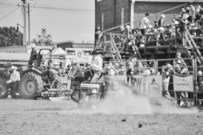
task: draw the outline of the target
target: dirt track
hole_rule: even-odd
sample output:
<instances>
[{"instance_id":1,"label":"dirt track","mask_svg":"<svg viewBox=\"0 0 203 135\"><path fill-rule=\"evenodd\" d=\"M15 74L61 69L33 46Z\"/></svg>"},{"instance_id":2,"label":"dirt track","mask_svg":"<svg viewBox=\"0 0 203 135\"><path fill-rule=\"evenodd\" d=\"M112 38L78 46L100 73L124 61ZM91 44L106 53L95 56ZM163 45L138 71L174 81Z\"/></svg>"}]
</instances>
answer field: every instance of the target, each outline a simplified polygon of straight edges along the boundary
<instances>
[{"instance_id":1,"label":"dirt track","mask_svg":"<svg viewBox=\"0 0 203 135\"><path fill-rule=\"evenodd\" d=\"M0 100L0 135L65 135L72 134L95 135L97 134L102 135L107 135L111 134L116 135L134 134L155 135L171 135L169 134L184 135L190 134L193 135L203 135L203 112L184 114L168 114L164 113L146 114L140 115L142 114L115 114L117 115L110 114L106 114L98 113L92 114L78 109L76 104L70 101L62 102L54 102L39 100L35 101L29 100L19 100L8 99L4 100Z\"/></svg>"}]
</instances>

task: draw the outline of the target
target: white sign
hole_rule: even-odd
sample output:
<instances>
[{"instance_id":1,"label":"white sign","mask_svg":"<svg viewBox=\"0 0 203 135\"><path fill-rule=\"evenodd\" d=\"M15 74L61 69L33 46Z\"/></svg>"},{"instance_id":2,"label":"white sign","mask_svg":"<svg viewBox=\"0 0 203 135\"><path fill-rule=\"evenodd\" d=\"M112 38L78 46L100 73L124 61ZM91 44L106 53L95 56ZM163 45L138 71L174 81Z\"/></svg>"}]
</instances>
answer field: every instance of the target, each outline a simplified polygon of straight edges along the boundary
<instances>
[{"instance_id":1,"label":"white sign","mask_svg":"<svg viewBox=\"0 0 203 135\"><path fill-rule=\"evenodd\" d=\"M181 77L177 76L173 76L174 91L182 91L193 92L194 91L193 80L193 76Z\"/></svg>"}]
</instances>

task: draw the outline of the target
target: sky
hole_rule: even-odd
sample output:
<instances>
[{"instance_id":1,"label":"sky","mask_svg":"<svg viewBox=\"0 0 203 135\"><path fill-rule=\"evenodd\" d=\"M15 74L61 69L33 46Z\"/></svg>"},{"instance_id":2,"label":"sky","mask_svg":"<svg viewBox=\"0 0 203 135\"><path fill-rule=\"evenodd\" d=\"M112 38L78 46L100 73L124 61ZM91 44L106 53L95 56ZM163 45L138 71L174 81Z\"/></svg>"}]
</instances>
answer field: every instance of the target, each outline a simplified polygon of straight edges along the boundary
<instances>
[{"instance_id":1,"label":"sky","mask_svg":"<svg viewBox=\"0 0 203 135\"><path fill-rule=\"evenodd\" d=\"M25 0L31 4L31 9L30 13L31 21L31 40L37 37L37 34L40 34L42 28L46 28L48 33L51 34L54 42L62 42L66 41L81 42L94 42L95 16L95 11L94 0ZM18 23L23 25L23 20L22 9L20 5L18 8L18 3L21 3L21 0L0 0L0 27L7 26L12 26L16 27ZM19 28L20 31L23 32L23 28ZM50 7L48 9L44 7Z\"/></svg>"}]
</instances>

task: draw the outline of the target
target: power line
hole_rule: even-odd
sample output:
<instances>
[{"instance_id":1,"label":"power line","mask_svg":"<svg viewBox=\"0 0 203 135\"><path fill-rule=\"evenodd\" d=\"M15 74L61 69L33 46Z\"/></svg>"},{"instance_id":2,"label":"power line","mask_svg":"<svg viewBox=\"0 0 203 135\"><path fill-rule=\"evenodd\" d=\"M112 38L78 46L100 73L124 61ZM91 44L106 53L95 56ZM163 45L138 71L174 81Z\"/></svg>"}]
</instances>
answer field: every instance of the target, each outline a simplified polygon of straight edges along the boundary
<instances>
[{"instance_id":1,"label":"power line","mask_svg":"<svg viewBox=\"0 0 203 135\"><path fill-rule=\"evenodd\" d=\"M16 11L18 8L17 8L13 10L4 16L0 18L0 20L3 20L4 19Z\"/></svg>"},{"instance_id":2,"label":"power line","mask_svg":"<svg viewBox=\"0 0 203 135\"><path fill-rule=\"evenodd\" d=\"M72 11L86 12L93 12L96 10L90 9L77 9L69 8L65 8L51 7L47 7L39 6L35 6L32 8L37 8L46 9L55 10L59 10Z\"/></svg>"}]
</instances>

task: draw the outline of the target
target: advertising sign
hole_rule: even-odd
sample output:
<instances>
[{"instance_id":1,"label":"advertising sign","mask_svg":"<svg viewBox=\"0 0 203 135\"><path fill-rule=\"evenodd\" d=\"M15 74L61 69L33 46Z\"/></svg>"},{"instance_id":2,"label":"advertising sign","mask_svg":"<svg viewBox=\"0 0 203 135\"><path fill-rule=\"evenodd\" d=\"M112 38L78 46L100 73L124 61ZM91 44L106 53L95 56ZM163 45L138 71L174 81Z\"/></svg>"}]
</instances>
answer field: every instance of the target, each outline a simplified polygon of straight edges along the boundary
<instances>
[{"instance_id":1,"label":"advertising sign","mask_svg":"<svg viewBox=\"0 0 203 135\"><path fill-rule=\"evenodd\" d=\"M132 81L131 79L132 83L132 84L134 88L134 93L143 94L148 95L150 97L162 97L162 76L156 75L151 75L149 76L133 76Z\"/></svg>"},{"instance_id":2,"label":"advertising sign","mask_svg":"<svg viewBox=\"0 0 203 135\"><path fill-rule=\"evenodd\" d=\"M173 76L174 91L180 91L193 92L194 91L193 80L193 76L192 75L190 76L185 77Z\"/></svg>"}]
</instances>

